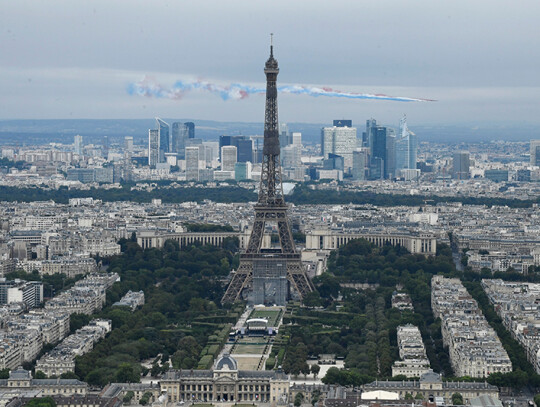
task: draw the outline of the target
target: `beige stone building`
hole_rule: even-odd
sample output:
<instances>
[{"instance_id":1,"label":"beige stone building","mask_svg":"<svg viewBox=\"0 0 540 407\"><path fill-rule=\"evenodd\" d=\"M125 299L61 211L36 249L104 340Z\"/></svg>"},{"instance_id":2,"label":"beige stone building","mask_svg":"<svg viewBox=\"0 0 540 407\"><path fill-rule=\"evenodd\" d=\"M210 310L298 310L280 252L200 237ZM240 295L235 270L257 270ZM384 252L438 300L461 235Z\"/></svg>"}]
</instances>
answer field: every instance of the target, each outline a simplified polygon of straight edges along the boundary
<instances>
[{"instance_id":1,"label":"beige stone building","mask_svg":"<svg viewBox=\"0 0 540 407\"><path fill-rule=\"evenodd\" d=\"M288 375L281 372L271 371L247 371L239 370L235 359L226 354L217 361L212 370L170 370L165 374L160 382L161 392L166 392L169 402L191 401L214 402L229 402L248 403L264 402L274 404L287 404L290 382Z\"/></svg>"},{"instance_id":2,"label":"beige stone building","mask_svg":"<svg viewBox=\"0 0 540 407\"><path fill-rule=\"evenodd\" d=\"M464 402L467 406L470 400L483 395L487 395L492 397L498 399L498 388L485 382L458 382L442 381L441 375L432 371L420 376L420 380L390 381L377 381L366 384L362 387L363 392L380 391L384 391L397 393L400 399L404 399L407 393L414 397L421 395L424 400L434 401L438 397L443 397L446 403L451 403L451 398L454 393L460 393L463 397Z\"/></svg>"},{"instance_id":3,"label":"beige stone building","mask_svg":"<svg viewBox=\"0 0 540 407\"><path fill-rule=\"evenodd\" d=\"M20 367L10 372L9 378L0 380L0 391L5 390L17 389L18 390L38 390L42 396L51 396L60 395L64 396L79 395L87 395L88 387L87 383L74 379L36 379L32 378L31 372Z\"/></svg>"}]
</instances>

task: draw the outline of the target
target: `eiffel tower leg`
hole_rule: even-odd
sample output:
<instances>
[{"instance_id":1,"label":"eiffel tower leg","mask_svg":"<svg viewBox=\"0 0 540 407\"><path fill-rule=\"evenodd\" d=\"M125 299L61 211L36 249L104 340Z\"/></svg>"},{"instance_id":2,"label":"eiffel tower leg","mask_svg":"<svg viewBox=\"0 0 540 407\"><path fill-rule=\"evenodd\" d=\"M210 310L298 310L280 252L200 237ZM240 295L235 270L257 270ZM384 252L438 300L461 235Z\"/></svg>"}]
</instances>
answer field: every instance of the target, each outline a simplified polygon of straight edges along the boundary
<instances>
[{"instance_id":1,"label":"eiffel tower leg","mask_svg":"<svg viewBox=\"0 0 540 407\"><path fill-rule=\"evenodd\" d=\"M304 267L300 259L289 261L287 263L287 277L295 291L303 298L307 294L313 291L314 287L311 281L307 275ZM278 226L280 241L283 253L294 253L296 252L291 230L285 212L277 212Z\"/></svg>"},{"instance_id":2,"label":"eiffel tower leg","mask_svg":"<svg viewBox=\"0 0 540 407\"><path fill-rule=\"evenodd\" d=\"M241 259L239 267L232 279L222 299L221 303L231 303L237 301L241 299L241 294L244 288L249 285L252 281L252 263L249 261L242 261Z\"/></svg>"},{"instance_id":3,"label":"eiffel tower leg","mask_svg":"<svg viewBox=\"0 0 540 407\"><path fill-rule=\"evenodd\" d=\"M305 270L300 260L296 261L292 261L288 262L287 267L287 277L295 291L299 294L302 299L309 293L314 291L314 287Z\"/></svg>"}]
</instances>

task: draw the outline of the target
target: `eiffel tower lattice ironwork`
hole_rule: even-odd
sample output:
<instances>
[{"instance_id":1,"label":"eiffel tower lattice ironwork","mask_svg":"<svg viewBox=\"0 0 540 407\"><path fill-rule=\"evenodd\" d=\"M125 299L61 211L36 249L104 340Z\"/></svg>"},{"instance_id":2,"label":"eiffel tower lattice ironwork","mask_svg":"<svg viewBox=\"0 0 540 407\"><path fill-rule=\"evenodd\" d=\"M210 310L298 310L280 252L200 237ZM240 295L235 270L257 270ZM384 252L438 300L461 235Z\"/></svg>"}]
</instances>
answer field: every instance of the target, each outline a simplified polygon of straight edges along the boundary
<instances>
[{"instance_id":1,"label":"eiffel tower lattice ironwork","mask_svg":"<svg viewBox=\"0 0 540 407\"><path fill-rule=\"evenodd\" d=\"M273 57L273 44L270 46L270 56L265 65L264 71L267 79L265 117L263 157L260 186L258 200L255 206L255 219L247 249L240 256L240 264L229 285L222 299L223 303L232 302L241 299L243 290L253 284L253 271L255 262L275 259L283 261L286 265L287 278L291 287L301 298L314 290L313 284L308 277L301 261L300 253L296 251L287 214L288 207L284 200L282 184L281 168L279 159L280 149L278 125L277 92L276 82L279 71L277 60ZM280 248L261 249L265 228L267 222L272 222L277 224Z\"/></svg>"}]
</instances>

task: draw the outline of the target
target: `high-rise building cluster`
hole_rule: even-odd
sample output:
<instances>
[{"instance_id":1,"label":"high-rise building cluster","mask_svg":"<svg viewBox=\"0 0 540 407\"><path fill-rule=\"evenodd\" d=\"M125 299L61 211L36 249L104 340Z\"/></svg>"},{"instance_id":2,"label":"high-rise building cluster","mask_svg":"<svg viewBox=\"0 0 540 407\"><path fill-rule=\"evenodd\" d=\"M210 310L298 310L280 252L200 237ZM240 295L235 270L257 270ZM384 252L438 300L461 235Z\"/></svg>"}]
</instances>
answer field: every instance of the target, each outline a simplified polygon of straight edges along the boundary
<instances>
[{"instance_id":1,"label":"high-rise building cluster","mask_svg":"<svg viewBox=\"0 0 540 407\"><path fill-rule=\"evenodd\" d=\"M401 120L398 135L393 128L378 125L375 119L366 120L366 129L360 141L357 136L357 128L352 126L352 120L334 120L332 127L326 127L321 130L321 152L325 161L322 169L332 171L341 171L352 174L352 180L371 180L401 178L409 180L418 178L420 172L417 168L417 139L415 134L408 129L405 115Z\"/></svg>"},{"instance_id":2,"label":"high-rise building cluster","mask_svg":"<svg viewBox=\"0 0 540 407\"><path fill-rule=\"evenodd\" d=\"M331 126L321 129L320 145L305 140L305 135L292 129L285 123L280 123L278 127L282 180L287 181L300 181L333 180L344 181L353 188L363 188L367 179L387 192L410 187L411 181L440 195L455 194L455 188L468 190L464 194L485 195L485 189L501 194L506 190L486 183L472 185L475 180L483 179L496 183L517 181L530 183L540 179L540 139L528 142L479 144L463 143L448 145L422 142L420 151L416 134L408 128L404 115L396 129L382 125L374 119L368 119L361 135L350 119L335 119ZM243 181L256 181L260 179L263 148L263 135L222 135L216 140L195 139L195 123L175 121L171 124L156 117L155 128L148 131L148 138L142 143L133 136L124 136L123 140L101 137L95 145L87 141L86 136L74 135L73 144L65 145L57 143L39 147L1 148L2 157L13 161L24 161L29 165L22 170L12 168L3 179L11 183L19 181L36 185L47 184L56 189L62 186L85 188L81 184L105 184L129 181L169 179L200 182ZM513 186L513 192L534 196L535 184L526 186Z\"/></svg>"},{"instance_id":3,"label":"high-rise building cluster","mask_svg":"<svg viewBox=\"0 0 540 407\"><path fill-rule=\"evenodd\" d=\"M161 141L169 135L169 125L161 119L156 119L156 129L149 130L148 162L150 167L159 170L166 169L176 166L185 170L185 179L189 181L218 181L232 179L244 180L247 175L251 178L252 163L260 162L262 148L257 137L235 136L221 135L218 141L205 141L195 138L195 124L190 122L184 123L175 122L172 126L172 134L169 143ZM254 139L257 145L254 149ZM236 169L240 171L236 176Z\"/></svg>"},{"instance_id":4,"label":"high-rise building cluster","mask_svg":"<svg viewBox=\"0 0 540 407\"><path fill-rule=\"evenodd\" d=\"M279 138L281 150L281 158L282 172L285 178L288 179L301 181L305 179L306 169L302 161L303 146L302 139L302 133L298 132L290 132L286 123L280 123L279 128Z\"/></svg>"},{"instance_id":5,"label":"high-rise building cluster","mask_svg":"<svg viewBox=\"0 0 540 407\"><path fill-rule=\"evenodd\" d=\"M177 122L172 123L172 132L171 125L160 118L156 116L156 129L150 129L148 136L148 165L155 168L160 164L168 162L167 155L174 157L173 160L175 166L174 158L185 159L186 149L190 144L190 140L195 140L195 125L192 121L183 123Z\"/></svg>"},{"instance_id":6,"label":"high-rise building cluster","mask_svg":"<svg viewBox=\"0 0 540 407\"><path fill-rule=\"evenodd\" d=\"M440 195L454 195L457 189L466 196L505 195L505 191L510 191L521 199L534 198L540 176L540 139L527 142L468 143L441 144L424 141L419 145L416 135L409 129L405 115L396 129L382 125L374 119L367 120L365 131L358 131L351 120L339 119L320 131L320 145L283 122L278 125L281 172L283 181L343 181L352 189L377 188L381 192L400 193L415 183L411 193L422 190ZM157 118L153 129L134 136L93 138L89 140L87 136L75 135L71 144L51 143L42 146L2 147L0 156L11 161L25 161L24 168L0 168L0 181L9 185L18 184L46 185L51 188L86 188L86 184L107 188L104 184L150 180L167 180L201 182L260 181L263 146L263 135L223 135L213 140L195 138L195 123L169 122ZM511 191L496 184L508 182L530 183L513 185ZM227 147L225 161L222 156L223 147ZM231 152L236 148L236 160L232 159ZM481 179L491 182L475 183Z\"/></svg>"}]
</instances>

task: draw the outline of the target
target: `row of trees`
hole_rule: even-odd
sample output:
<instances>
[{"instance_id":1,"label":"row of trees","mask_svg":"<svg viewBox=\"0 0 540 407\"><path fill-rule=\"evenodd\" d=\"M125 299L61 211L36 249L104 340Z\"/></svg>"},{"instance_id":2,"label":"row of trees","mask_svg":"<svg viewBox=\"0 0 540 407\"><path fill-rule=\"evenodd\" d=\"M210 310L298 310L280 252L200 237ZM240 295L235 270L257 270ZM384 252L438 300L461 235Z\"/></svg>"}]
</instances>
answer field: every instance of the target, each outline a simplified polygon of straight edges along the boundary
<instances>
[{"instance_id":1,"label":"row of trees","mask_svg":"<svg viewBox=\"0 0 540 407\"><path fill-rule=\"evenodd\" d=\"M390 378L392 363L398 358L397 339L397 326L412 323L420 328L433 368L451 377L452 372L447 351L443 348L439 322L432 317L430 302L430 285L432 276L441 272L448 275L457 275L452 262L451 252L447 246L439 246L437 256L431 257L410 254L404 248L388 246L376 247L367 241L361 239L350 242L331 254L328 263L328 272L314 279L318 291L305 297L305 305L312 307L321 307L325 309L297 308L292 316L287 316L284 322L294 324L289 327L290 341L286 355L293 354L292 361L297 361L297 355L335 354L345 360L345 370L332 369L324 379L324 383L335 383L345 385L360 385L376 378ZM391 298L397 284L402 286L411 296L415 305L415 311L401 311L391 308ZM374 283L373 289L360 291L343 287L342 283ZM298 351L299 346L306 349L307 353Z\"/></svg>"},{"instance_id":2,"label":"row of trees","mask_svg":"<svg viewBox=\"0 0 540 407\"><path fill-rule=\"evenodd\" d=\"M526 385L540 387L540 377L528 361L524 350L505 328L481 287L480 280L483 276L468 269L458 273L453 264L450 248L439 245L437 256L428 258L409 254L403 248L386 246L378 249L367 241L357 240L349 243L333 253L329 259L328 272L314 280L319 292L308 296L306 303L313 306L325 306L324 310L300 310L290 320L300 328L291 330L291 339L300 336L307 347L309 354L334 353L345 358L345 370L332 369L324 379L324 383L361 384L374 378L389 378L393 360L398 359L396 329L399 325L410 323L419 327L432 368L436 371L443 372L448 380L454 379L447 350L443 347L440 320L433 317L430 304L431 293L430 286L432 275L439 274L461 278L469 292L478 302L489 323L493 326L512 360L514 371L507 374L496 373L489 376L488 382L501 387L521 388ZM412 296L415 311L401 311L390 308L390 298L397 284ZM379 284L375 290L356 291L344 288L339 284L351 282ZM540 277L534 273L526 276L520 275L518 280L536 281ZM516 273L500 273L498 277L511 281ZM342 296L339 313L332 311L337 304L338 295ZM337 329L328 329L329 324Z\"/></svg>"},{"instance_id":3,"label":"row of trees","mask_svg":"<svg viewBox=\"0 0 540 407\"><path fill-rule=\"evenodd\" d=\"M402 247L385 246L378 248L364 240L357 240L349 243L333 253L329 260L329 272L338 283L348 282L367 283L375 283L379 284L377 291L384 299L385 315L388 321L387 327L390 340L392 361L397 358L397 353L396 329L399 324L411 323L419 327L433 368L437 371L444 372L446 376L451 376L453 372L450 365L448 353L443 347L439 321L434 320L431 310L431 291L430 286L432 276L440 273L451 276L458 276L453 263L450 249L442 244L438 247L436 256L428 257L410 254ZM392 293L397 285L403 287L410 295L415 306L414 312L400 312L389 307ZM365 293L352 293L348 295L343 289L345 304L344 309L348 309L352 312L362 312L362 307L366 305ZM384 369L378 373L389 374L388 369ZM323 284L329 285L326 280ZM367 301L373 300L371 296ZM381 342L382 350L384 346Z\"/></svg>"},{"instance_id":4,"label":"row of trees","mask_svg":"<svg viewBox=\"0 0 540 407\"><path fill-rule=\"evenodd\" d=\"M188 223L184 225L189 232L232 232L235 230L229 225L206 224L198 223Z\"/></svg>"},{"instance_id":5,"label":"row of trees","mask_svg":"<svg viewBox=\"0 0 540 407\"><path fill-rule=\"evenodd\" d=\"M108 202L117 201L149 202L155 198L161 199L168 203L180 203L188 201L194 201L201 202L207 199L217 202L256 202L257 196L253 190L243 188L235 185L217 188L211 187L175 187L169 186L170 182L151 182L159 186L151 191L131 190L132 183L127 183L116 189L97 189L81 190L62 188L55 190L45 188L45 186L32 188L21 188L5 186L0 186L0 195L7 201L31 202L36 201L52 200L58 203L67 203L69 198L90 197ZM306 185L301 184L296 187L291 195L287 197L288 201L297 205L308 204L347 204L352 203L360 205L367 204L381 206L421 206L428 200L438 203L451 202L459 202L470 205L506 206L518 208L530 207L535 203L540 203L540 198L533 200L519 200L515 199L454 196L431 196L387 194L381 194L363 191L359 192L344 190L338 191L311 189Z\"/></svg>"},{"instance_id":6,"label":"row of trees","mask_svg":"<svg viewBox=\"0 0 540 407\"><path fill-rule=\"evenodd\" d=\"M288 201L298 205L305 204L347 204L351 203L361 205L369 204L379 206L423 206L426 200L432 201L434 204L448 202L460 202L466 205L471 205L506 206L518 208L531 207L533 203L540 203L540 198L533 200L523 200L500 198L495 198L456 196L435 196L384 194L376 193L365 191L355 191L342 189L335 191L324 189L311 189L308 185L302 184L296 187L290 197L287 198Z\"/></svg>"},{"instance_id":7,"label":"row of trees","mask_svg":"<svg viewBox=\"0 0 540 407\"><path fill-rule=\"evenodd\" d=\"M326 384L339 384L343 386L359 386L370 382L374 380L374 377L369 375L359 373L356 369L340 369L333 367L328 370L326 376L321 380Z\"/></svg>"},{"instance_id":8,"label":"row of trees","mask_svg":"<svg viewBox=\"0 0 540 407\"><path fill-rule=\"evenodd\" d=\"M13 168L20 170L31 167L30 166L30 164L24 161L13 161L5 157L1 157L3 158L0 158L0 168L4 168L8 169Z\"/></svg>"},{"instance_id":9,"label":"row of trees","mask_svg":"<svg viewBox=\"0 0 540 407\"><path fill-rule=\"evenodd\" d=\"M224 203L239 202L255 202L258 196L251 190L235 186L215 188L209 187L205 188L187 187L176 188L168 187L155 188L151 191L139 190L131 190L130 185L123 185L119 188L110 189L92 188L87 190L73 189L62 187L56 190L43 187L32 187L22 188L7 186L0 186L0 195L4 201L13 202L23 202L46 201L52 200L57 203L67 204L70 198L83 198L90 197L107 202L123 201L144 202L149 202L153 199L160 199L168 203L180 203L193 201L200 202L207 200Z\"/></svg>"}]
</instances>

